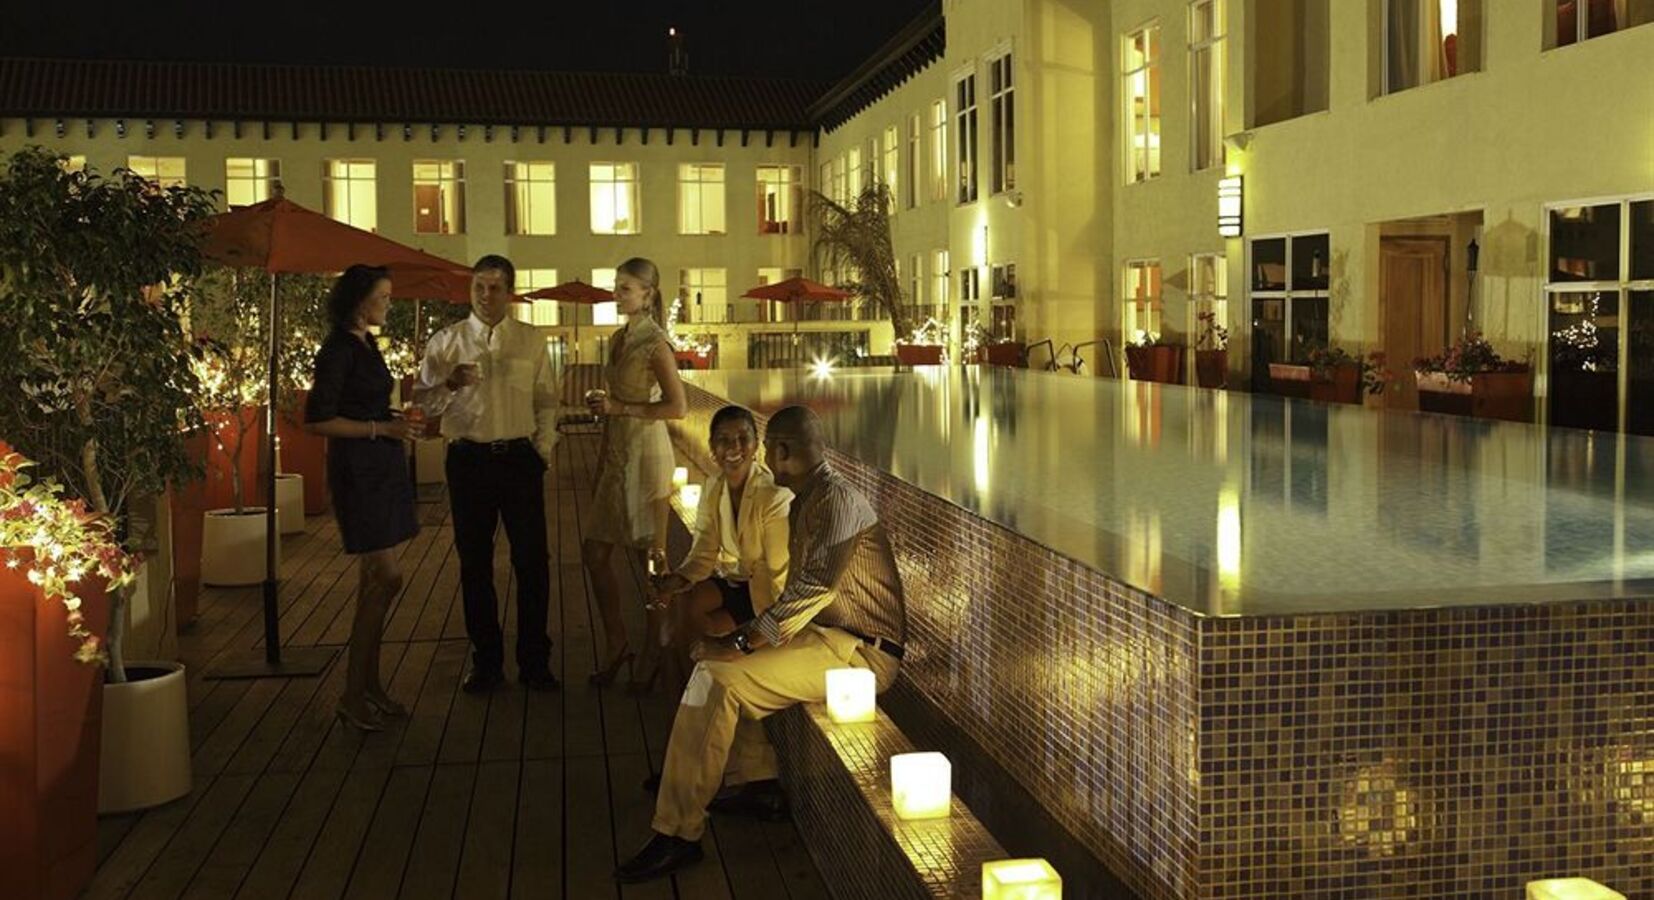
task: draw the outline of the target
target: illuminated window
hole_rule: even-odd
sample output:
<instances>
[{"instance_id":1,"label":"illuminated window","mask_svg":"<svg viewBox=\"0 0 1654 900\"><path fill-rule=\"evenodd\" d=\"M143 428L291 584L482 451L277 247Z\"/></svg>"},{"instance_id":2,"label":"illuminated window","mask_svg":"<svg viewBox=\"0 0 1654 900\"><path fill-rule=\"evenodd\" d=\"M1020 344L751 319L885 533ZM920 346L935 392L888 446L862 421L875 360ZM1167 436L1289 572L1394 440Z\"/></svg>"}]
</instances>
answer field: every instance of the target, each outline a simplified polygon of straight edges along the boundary
<instances>
[{"instance_id":1,"label":"illuminated window","mask_svg":"<svg viewBox=\"0 0 1654 900\"><path fill-rule=\"evenodd\" d=\"M1226 0L1194 0L1189 7L1189 47L1191 110L1191 170L1196 171L1223 165L1225 161L1224 132L1224 59L1226 28L1225 24Z\"/></svg>"},{"instance_id":2,"label":"illuminated window","mask_svg":"<svg viewBox=\"0 0 1654 900\"><path fill-rule=\"evenodd\" d=\"M957 160L958 168L956 202L962 204L975 201L978 197L977 142L978 132L976 98L976 79L974 73L961 78L955 83Z\"/></svg>"},{"instance_id":3,"label":"illuminated window","mask_svg":"<svg viewBox=\"0 0 1654 900\"><path fill-rule=\"evenodd\" d=\"M1546 19L1546 47L1564 46L1654 21L1654 0L1546 0L1551 13ZM1460 25L1465 26L1464 0L1460 0Z\"/></svg>"},{"instance_id":4,"label":"illuminated window","mask_svg":"<svg viewBox=\"0 0 1654 900\"><path fill-rule=\"evenodd\" d=\"M797 166L760 166L756 169L759 234L780 234L795 233L801 230L801 224L796 218L802 210L801 171Z\"/></svg>"},{"instance_id":5,"label":"illuminated window","mask_svg":"<svg viewBox=\"0 0 1654 900\"><path fill-rule=\"evenodd\" d=\"M537 299L526 303L511 303L513 316L520 321L537 326L557 326L562 320L558 301ZM515 291L519 294L525 294L538 289L555 286L558 282L556 268L528 268L516 270Z\"/></svg>"},{"instance_id":6,"label":"illuminated window","mask_svg":"<svg viewBox=\"0 0 1654 900\"><path fill-rule=\"evenodd\" d=\"M274 194L274 186L280 179L280 160L252 158L227 158L226 163L226 201L229 208L233 209L252 205L271 198Z\"/></svg>"},{"instance_id":7,"label":"illuminated window","mask_svg":"<svg viewBox=\"0 0 1654 900\"><path fill-rule=\"evenodd\" d=\"M899 196L899 176L900 166L899 157L900 151L899 130L894 126L884 128L882 148L883 156L882 173L886 186L890 193L890 204L895 205Z\"/></svg>"},{"instance_id":8,"label":"illuminated window","mask_svg":"<svg viewBox=\"0 0 1654 900\"><path fill-rule=\"evenodd\" d=\"M681 317L683 321L723 323L729 321L727 278L726 270L722 268L691 268L680 270L679 279L681 295L685 298L685 309Z\"/></svg>"},{"instance_id":9,"label":"illuminated window","mask_svg":"<svg viewBox=\"0 0 1654 900\"><path fill-rule=\"evenodd\" d=\"M134 173L161 188L182 187L186 185L186 160L180 157L129 156L127 167Z\"/></svg>"},{"instance_id":10,"label":"illuminated window","mask_svg":"<svg viewBox=\"0 0 1654 900\"><path fill-rule=\"evenodd\" d=\"M555 162L505 162L506 232L513 235L555 235L557 211L555 183Z\"/></svg>"},{"instance_id":11,"label":"illuminated window","mask_svg":"<svg viewBox=\"0 0 1654 900\"><path fill-rule=\"evenodd\" d=\"M1127 182L1141 182L1160 175L1161 169L1160 134L1161 127L1160 98L1160 26L1155 23L1127 35L1125 41L1124 101L1127 171Z\"/></svg>"},{"instance_id":12,"label":"illuminated window","mask_svg":"<svg viewBox=\"0 0 1654 900\"><path fill-rule=\"evenodd\" d=\"M70 173L84 172L86 168L86 157L83 155L71 155L65 157L60 160L60 164L63 170Z\"/></svg>"},{"instance_id":13,"label":"illuminated window","mask_svg":"<svg viewBox=\"0 0 1654 900\"><path fill-rule=\"evenodd\" d=\"M1225 255L1219 254L1195 254L1190 257L1190 285L1189 289L1191 321L1189 325L1189 333L1199 337L1203 332L1199 319L1202 313L1213 313L1216 325L1225 326L1227 321L1227 271Z\"/></svg>"},{"instance_id":14,"label":"illuminated window","mask_svg":"<svg viewBox=\"0 0 1654 900\"><path fill-rule=\"evenodd\" d=\"M638 182L638 166L634 163L592 163L590 167L591 231L595 234L636 234L641 232L639 209Z\"/></svg>"},{"instance_id":15,"label":"illuminated window","mask_svg":"<svg viewBox=\"0 0 1654 900\"><path fill-rule=\"evenodd\" d=\"M853 204L861 192L863 183L862 156L862 151L859 146L850 148L847 152L848 163L845 202Z\"/></svg>"},{"instance_id":16,"label":"illuminated window","mask_svg":"<svg viewBox=\"0 0 1654 900\"><path fill-rule=\"evenodd\" d=\"M905 207L909 209L917 208L919 202L919 185L922 156L921 149L921 138L922 128L921 117L915 113L909 119L907 166L905 176Z\"/></svg>"},{"instance_id":17,"label":"illuminated window","mask_svg":"<svg viewBox=\"0 0 1654 900\"><path fill-rule=\"evenodd\" d=\"M725 234L725 213L724 168L723 164L707 164L689 163L679 165L679 234Z\"/></svg>"},{"instance_id":18,"label":"illuminated window","mask_svg":"<svg viewBox=\"0 0 1654 900\"><path fill-rule=\"evenodd\" d=\"M465 178L463 161L414 161L413 176L415 223L414 232L420 234L462 234L465 230L464 207L464 186Z\"/></svg>"},{"instance_id":19,"label":"illuminated window","mask_svg":"<svg viewBox=\"0 0 1654 900\"><path fill-rule=\"evenodd\" d=\"M931 200L936 201L945 201L948 196L948 116L945 100L936 100L931 105L930 134L930 162Z\"/></svg>"},{"instance_id":20,"label":"illuminated window","mask_svg":"<svg viewBox=\"0 0 1654 900\"><path fill-rule=\"evenodd\" d=\"M619 318L617 305L613 300L592 305L592 325L619 325ZM616 281L616 270L612 267L592 269L590 282L593 286L612 291Z\"/></svg>"},{"instance_id":21,"label":"illuminated window","mask_svg":"<svg viewBox=\"0 0 1654 900\"><path fill-rule=\"evenodd\" d=\"M1384 93L1393 93L1480 69L1482 21L1481 0L1386 0L1383 26L1384 42Z\"/></svg>"},{"instance_id":22,"label":"illuminated window","mask_svg":"<svg viewBox=\"0 0 1654 900\"><path fill-rule=\"evenodd\" d=\"M324 163L323 191L325 213L334 219L364 230L375 231L377 227L376 162L369 159L331 159Z\"/></svg>"},{"instance_id":23,"label":"illuminated window","mask_svg":"<svg viewBox=\"0 0 1654 900\"><path fill-rule=\"evenodd\" d=\"M1015 189L1015 132L1013 58L1009 52L989 61L990 75L990 105L992 154L990 173L991 193L998 193Z\"/></svg>"},{"instance_id":24,"label":"illuminated window","mask_svg":"<svg viewBox=\"0 0 1654 900\"><path fill-rule=\"evenodd\" d=\"M949 269L949 252L945 250L935 250L932 254L932 266L931 270L932 288L931 304L940 309L945 313L950 301L950 289L951 273Z\"/></svg>"}]
</instances>

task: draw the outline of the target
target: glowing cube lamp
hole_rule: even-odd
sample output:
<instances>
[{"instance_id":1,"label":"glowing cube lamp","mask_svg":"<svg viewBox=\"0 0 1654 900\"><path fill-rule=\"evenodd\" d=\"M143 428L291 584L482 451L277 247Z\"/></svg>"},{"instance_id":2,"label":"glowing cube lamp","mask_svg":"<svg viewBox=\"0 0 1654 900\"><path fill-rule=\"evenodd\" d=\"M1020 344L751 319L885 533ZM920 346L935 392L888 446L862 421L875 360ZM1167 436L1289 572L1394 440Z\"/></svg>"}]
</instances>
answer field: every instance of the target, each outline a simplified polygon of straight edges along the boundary
<instances>
[{"instance_id":1,"label":"glowing cube lamp","mask_svg":"<svg viewBox=\"0 0 1654 900\"><path fill-rule=\"evenodd\" d=\"M856 668L829 669L826 673L826 703L829 716L834 723L843 724L872 722L876 719L875 676L871 670Z\"/></svg>"},{"instance_id":2,"label":"glowing cube lamp","mask_svg":"<svg viewBox=\"0 0 1654 900\"><path fill-rule=\"evenodd\" d=\"M1579 877L1531 881L1527 885L1527 900L1626 900L1624 895L1590 879Z\"/></svg>"},{"instance_id":3,"label":"glowing cube lamp","mask_svg":"<svg viewBox=\"0 0 1654 900\"><path fill-rule=\"evenodd\" d=\"M688 484L688 468L680 466L674 468L672 478L672 484L675 489L680 489Z\"/></svg>"},{"instance_id":4,"label":"glowing cube lamp","mask_svg":"<svg viewBox=\"0 0 1654 900\"><path fill-rule=\"evenodd\" d=\"M918 752L891 756L892 803L897 816L906 820L940 818L948 816L951 810L951 764L943 754L935 752Z\"/></svg>"},{"instance_id":5,"label":"glowing cube lamp","mask_svg":"<svg viewBox=\"0 0 1654 900\"><path fill-rule=\"evenodd\" d=\"M982 867L982 900L1061 900L1062 892L1060 874L1043 858L998 860L984 863Z\"/></svg>"}]
</instances>

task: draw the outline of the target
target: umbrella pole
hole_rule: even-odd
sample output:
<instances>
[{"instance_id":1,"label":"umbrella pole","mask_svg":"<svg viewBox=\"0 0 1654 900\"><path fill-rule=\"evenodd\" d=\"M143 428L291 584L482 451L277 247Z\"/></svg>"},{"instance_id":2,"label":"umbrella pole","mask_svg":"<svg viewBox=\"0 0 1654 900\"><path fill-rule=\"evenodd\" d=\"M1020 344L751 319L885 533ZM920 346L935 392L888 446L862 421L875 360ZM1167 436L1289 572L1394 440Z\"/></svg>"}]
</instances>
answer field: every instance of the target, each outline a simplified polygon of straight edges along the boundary
<instances>
[{"instance_id":1,"label":"umbrella pole","mask_svg":"<svg viewBox=\"0 0 1654 900\"><path fill-rule=\"evenodd\" d=\"M239 654L214 666L204 676L209 679L314 676L327 669L336 651L328 647L292 648L284 661L280 644L278 598L279 592L276 557L279 534L277 518L277 466L276 459L280 316L277 273L272 272L270 286L267 394L265 408L265 472L266 576L263 584L264 654Z\"/></svg>"}]
</instances>

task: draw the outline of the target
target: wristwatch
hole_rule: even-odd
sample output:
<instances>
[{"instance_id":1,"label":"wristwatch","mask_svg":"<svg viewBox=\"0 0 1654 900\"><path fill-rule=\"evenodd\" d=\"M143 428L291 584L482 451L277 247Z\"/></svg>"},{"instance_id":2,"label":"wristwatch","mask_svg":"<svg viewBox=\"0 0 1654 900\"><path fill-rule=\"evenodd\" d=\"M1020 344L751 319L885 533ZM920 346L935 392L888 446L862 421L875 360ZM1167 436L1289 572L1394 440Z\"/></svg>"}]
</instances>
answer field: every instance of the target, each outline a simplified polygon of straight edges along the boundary
<instances>
[{"instance_id":1,"label":"wristwatch","mask_svg":"<svg viewBox=\"0 0 1654 900\"><path fill-rule=\"evenodd\" d=\"M735 647L744 655L750 655L753 651L747 633L743 630L738 630L733 633L732 640Z\"/></svg>"}]
</instances>

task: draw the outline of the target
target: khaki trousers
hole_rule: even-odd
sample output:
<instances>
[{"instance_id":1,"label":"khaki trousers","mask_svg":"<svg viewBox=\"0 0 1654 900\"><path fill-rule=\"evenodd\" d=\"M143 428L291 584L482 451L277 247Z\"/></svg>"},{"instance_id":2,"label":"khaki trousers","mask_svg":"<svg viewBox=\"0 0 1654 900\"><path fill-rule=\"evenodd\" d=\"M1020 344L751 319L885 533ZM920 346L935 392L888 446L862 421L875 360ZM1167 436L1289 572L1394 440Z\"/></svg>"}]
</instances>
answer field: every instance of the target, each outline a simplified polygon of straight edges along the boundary
<instances>
[{"instance_id":1,"label":"khaki trousers","mask_svg":"<svg viewBox=\"0 0 1654 900\"><path fill-rule=\"evenodd\" d=\"M840 630L809 626L782 647L767 647L732 661L700 662L692 673L680 703L669 740L652 827L656 832L697 841L706 829L706 807L727 778L731 785L777 777L775 756L760 723L765 716L802 702L823 702L827 669L855 667L873 669L880 692L895 680L899 661Z\"/></svg>"}]
</instances>

